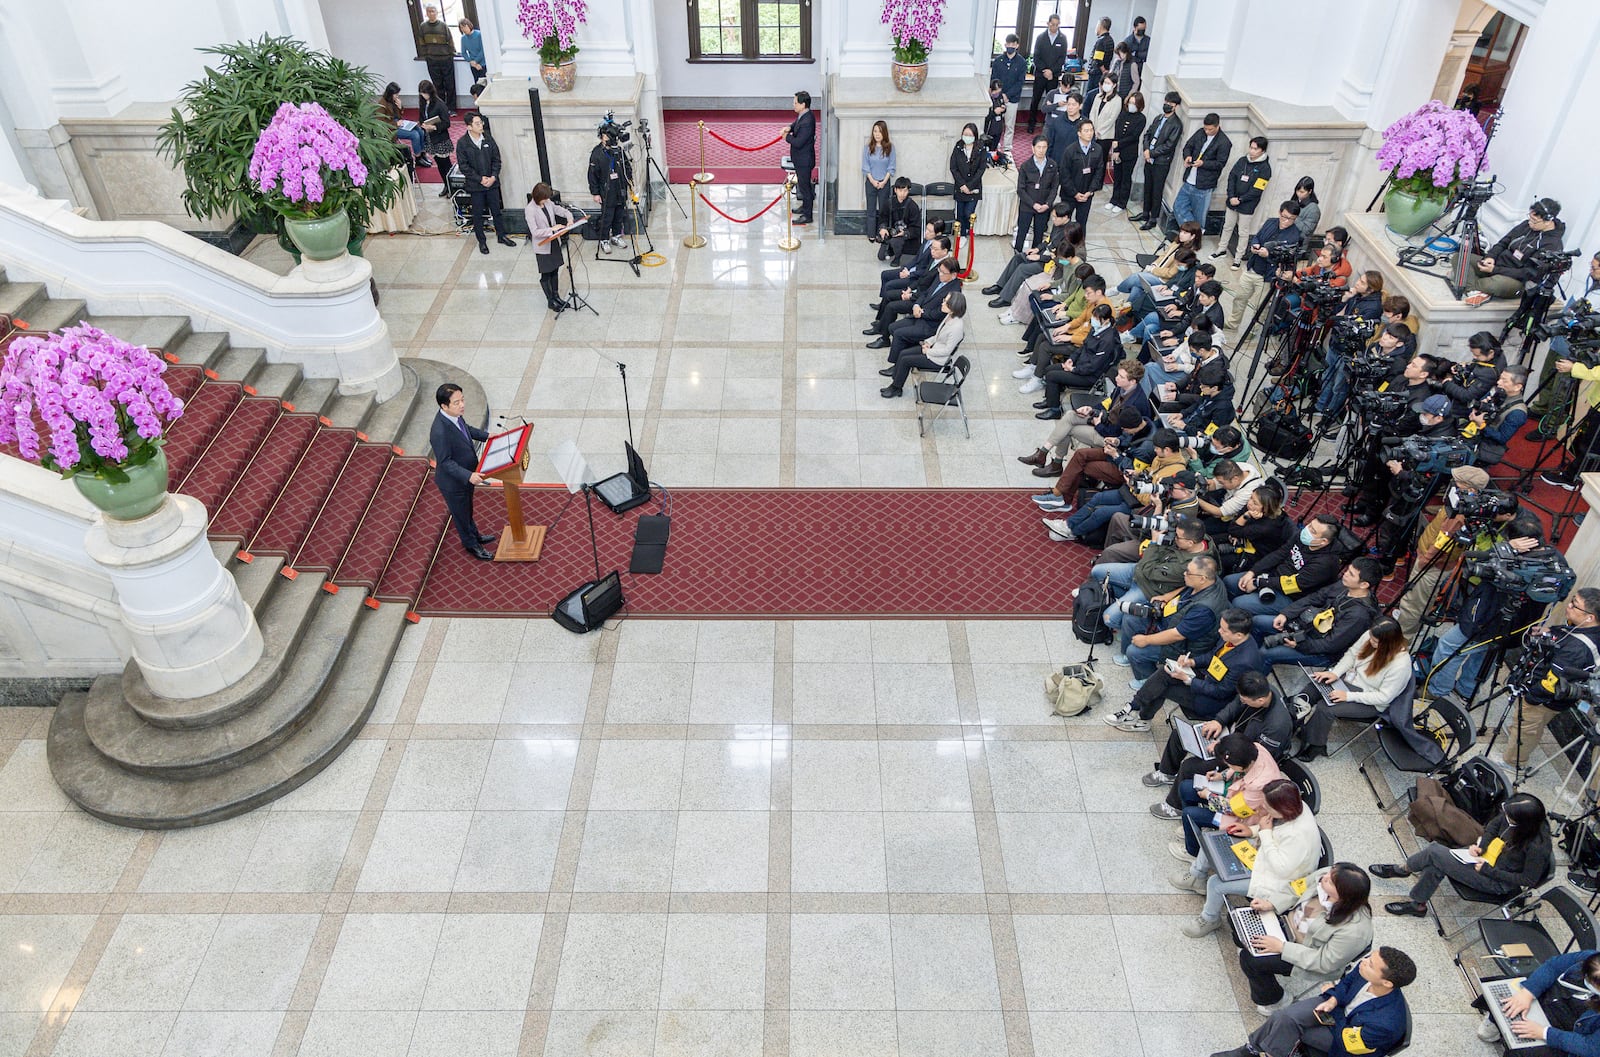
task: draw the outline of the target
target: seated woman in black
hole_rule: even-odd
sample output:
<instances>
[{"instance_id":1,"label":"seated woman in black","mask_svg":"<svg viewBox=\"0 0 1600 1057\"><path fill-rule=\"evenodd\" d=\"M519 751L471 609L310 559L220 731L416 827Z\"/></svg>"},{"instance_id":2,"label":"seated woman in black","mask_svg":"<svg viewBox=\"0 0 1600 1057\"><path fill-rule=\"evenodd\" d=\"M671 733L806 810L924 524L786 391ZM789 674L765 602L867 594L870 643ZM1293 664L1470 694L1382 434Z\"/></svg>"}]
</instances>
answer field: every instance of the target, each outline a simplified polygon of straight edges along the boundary
<instances>
[{"instance_id":1,"label":"seated woman in black","mask_svg":"<svg viewBox=\"0 0 1600 1057\"><path fill-rule=\"evenodd\" d=\"M1261 555L1268 554L1285 544L1297 530L1293 521L1284 513L1281 494L1268 483L1251 492L1244 512L1227 524L1223 534L1215 538L1219 544L1215 551L1226 573L1237 572Z\"/></svg>"},{"instance_id":2,"label":"seated woman in black","mask_svg":"<svg viewBox=\"0 0 1600 1057\"><path fill-rule=\"evenodd\" d=\"M1550 872L1553 853L1545 807L1536 795L1519 793L1509 798L1478 840L1466 851L1478 860L1468 865L1457 858L1450 848L1432 841L1401 864L1376 864L1370 867L1372 875L1383 878L1417 877L1407 899L1386 903L1385 908L1390 914L1426 917L1426 902L1446 876L1457 883L1491 897L1507 897L1542 882Z\"/></svg>"}]
</instances>

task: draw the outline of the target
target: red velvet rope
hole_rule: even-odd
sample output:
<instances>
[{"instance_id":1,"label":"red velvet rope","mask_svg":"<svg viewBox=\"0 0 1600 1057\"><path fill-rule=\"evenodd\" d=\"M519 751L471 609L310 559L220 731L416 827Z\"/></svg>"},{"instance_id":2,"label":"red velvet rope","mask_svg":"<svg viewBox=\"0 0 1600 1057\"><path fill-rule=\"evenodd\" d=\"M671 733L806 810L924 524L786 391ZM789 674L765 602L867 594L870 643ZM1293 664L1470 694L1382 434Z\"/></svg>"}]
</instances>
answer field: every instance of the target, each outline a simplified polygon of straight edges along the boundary
<instances>
[{"instance_id":1,"label":"red velvet rope","mask_svg":"<svg viewBox=\"0 0 1600 1057\"><path fill-rule=\"evenodd\" d=\"M741 219L731 216L701 195L700 200L716 213L737 224L748 224L762 216L783 200L788 192L787 183L775 199L759 212L748 218Z\"/></svg>"},{"instance_id":2,"label":"red velvet rope","mask_svg":"<svg viewBox=\"0 0 1600 1057\"><path fill-rule=\"evenodd\" d=\"M772 140L755 147L749 147L734 143L709 128L705 130L714 138L728 146L740 151L753 152L763 150L777 143L783 139L785 133L781 133Z\"/></svg>"},{"instance_id":3,"label":"red velvet rope","mask_svg":"<svg viewBox=\"0 0 1600 1057\"><path fill-rule=\"evenodd\" d=\"M958 279L966 280L970 275L972 270L975 251L976 239L969 236L967 243L967 258L965 268L957 275ZM961 235L958 227L955 237L952 253L957 260L959 260L961 244Z\"/></svg>"}]
</instances>

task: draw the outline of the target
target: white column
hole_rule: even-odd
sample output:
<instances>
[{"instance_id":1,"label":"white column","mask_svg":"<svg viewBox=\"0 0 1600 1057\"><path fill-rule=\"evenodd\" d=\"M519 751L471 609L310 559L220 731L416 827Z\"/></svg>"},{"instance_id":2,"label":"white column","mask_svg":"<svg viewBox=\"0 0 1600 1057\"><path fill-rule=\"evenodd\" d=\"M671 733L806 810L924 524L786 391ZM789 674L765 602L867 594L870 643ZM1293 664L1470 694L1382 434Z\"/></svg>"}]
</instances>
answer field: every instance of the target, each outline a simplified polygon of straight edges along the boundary
<instances>
[{"instance_id":1,"label":"white column","mask_svg":"<svg viewBox=\"0 0 1600 1057\"><path fill-rule=\"evenodd\" d=\"M262 656L263 640L252 611L244 604L233 577L227 574L212 552L206 536L207 512L199 502L185 495L168 495L156 513L131 522L99 517L85 536L85 551L110 575L132 644L133 657L151 690L161 697L184 701L221 691L242 679Z\"/></svg>"},{"instance_id":2,"label":"white column","mask_svg":"<svg viewBox=\"0 0 1600 1057\"><path fill-rule=\"evenodd\" d=\"M1588 0L1548 0L1541 15L1530 25L1503 96L1503 117L1488 152L1488 169L1498 177L1505 190L1485 206L1480 217L1487 239L1497 238L1525 218L1527 207L1536 197L1549 196L1561 201L1568 232L1565 241L1568 249L1582 245L1592 253L1600 236L1593 176L1600 167L1600 143L1589 131L1593 121L1595 92L1600 91L1600 65L1590 60L1600 46L1600 8Z\"/></svg>"},{"instance_id":3,"label":"white column","mask_svg":"<svg viewBox=\"0 0 1600 1057\"><path fill-rule=\"evenodd\" d=\"M1147 15L1149 22L1148 31L1151 39L1149 55L1145 70L1145 92L1151 109L1156 111L1158 99L1150 93L1165 75L1176 73L1194 0L1158 0L1153 15ZM1024 42L1024 46L1031 47L1031 42Z\"/></svg>"},{"instance_id":4,"label":"white column","mask_svg":"<svg viewBox=\"0 0 1600 1057\"><path fill-rule=\"evenodd\" d=\"M1174 72L1178 77L1202 79L1222 77L1235 34L1236 26L1242 16L1245 0L1205 0L1191 4L1185 12L1182 24L1163 29L1164 34L1176 30L1181 40Z\"/></svg>"}]
</instances>

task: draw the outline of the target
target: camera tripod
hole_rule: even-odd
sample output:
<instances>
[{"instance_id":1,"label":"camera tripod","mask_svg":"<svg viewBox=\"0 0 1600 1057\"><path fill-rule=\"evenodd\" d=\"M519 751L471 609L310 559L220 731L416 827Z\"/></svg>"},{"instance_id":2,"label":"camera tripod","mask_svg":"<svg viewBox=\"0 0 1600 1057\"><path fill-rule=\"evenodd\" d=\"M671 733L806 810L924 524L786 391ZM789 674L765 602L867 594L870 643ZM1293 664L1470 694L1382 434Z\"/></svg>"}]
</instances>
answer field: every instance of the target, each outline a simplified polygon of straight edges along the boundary
<instances>
[{"instance_id":1,"label":"camera tripod","mask_svg":"<svg viewBox=\"0 0 1600 1057\"><path fill-rule=\"evenodd\" d=\"M1476 184L1468 184L1458 192L1451 211L1447 212L1448 224L1441 227L1442 220L1436 221L1417 238L1423 239L1421 245L1403 247L1398 253L1396 262L1400 267L1437 277L1436 267L1448 260L1450 267L1444 281L1457 301L1465 297L1470 256L1481 251L1478 214L1482 206L1494 194L1491 188L1486 195L1478 193Z\"/></svg>"}]
</instances>

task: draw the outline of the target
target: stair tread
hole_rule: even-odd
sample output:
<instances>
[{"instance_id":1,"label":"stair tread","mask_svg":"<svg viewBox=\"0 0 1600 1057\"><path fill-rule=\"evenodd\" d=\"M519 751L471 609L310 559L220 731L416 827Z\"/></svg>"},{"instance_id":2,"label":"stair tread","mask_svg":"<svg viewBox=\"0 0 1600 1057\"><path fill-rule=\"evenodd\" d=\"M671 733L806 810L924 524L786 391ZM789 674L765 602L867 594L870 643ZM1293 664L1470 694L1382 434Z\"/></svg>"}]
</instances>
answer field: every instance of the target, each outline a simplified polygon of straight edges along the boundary
<instances>
[{"instance_id":1,"label":"stair tread","mask_svg":"<svg viewBox=\"0 0 1600 1057\"><path fill-rule=\"evenodd\" d=\"M228 765L239 765L279 744L306 720L327 680L337 666L347 638L362 607L355 594L322 597L294 649L294 661L260 703L229 720L201 729L169 729L149 725L123 699L121 685L106 679L92 686L85 712L86 728L96 749L117 765L143 774L202 775Z\"/></svg>"},{"instance_id":2,"label":"stair tread","mask_svg":"<svg viewBox=\"0 0 1600 1057\"><path fill-rule=\"evenodd\" d=\"M332 487L304 543L291 562L296 568L322 571L331 574L338 566L393 456L387 445L364 443L356 446Z\"/></svg>"},{"instance_id":3,"label":"stair tread","mask_svg":"<svg viewBox=\"0 0 1600 1057\"><path fill-rule=\"evenodd\" d=\"M375 406L370 412L363 430L375 440L391 443L397 443L407 419L412 413L413 406L420 400L429 399L419 389L419 378L410 360L401 360L402 387L396 396Z\"/></svg>"},{"instance_id":4,"label":"stair tread","mask_svg":"<svg viewBox=\"0 0 1600 1057\"><path fill-rule=\"evenodd\" d=\"M218 332L193 332L182 339L175 348L167 350L177 356L180 362L204 368L208 367L230 347L230 340L227 334Z\"/></svg>"},{"instance_id":5,"label":"stair tread","mask_svg":"<svg viewBox=\"0 0 1600 1057\"><path fill-rule=\"evenodd\" d=\"M245 384L253 384L254 379L267 364L265 349L231 346L215 359L209 366L223 378Z\"/></svg>"},{"instance_id":6,"label":"stair tread","mask_svg":"<svg viewBox=\"0 0 1600 1057\"><path fill-rule=\"evenodd\" d=\"M370 391L336 395L324 412L335 425L342 428L365 431L368 420L377 404L375 392Z\"/></svg>"},{"instance_id":7,"label":"stair tread","mask_svg":"<svg viewBox=\"0 0 1600 1057\"><path fill-rule=\"evenodd\" d=\"M280 400L288 399L296 390L304 376L298 364L279 363L266 365L257 375L252 385L260 395L273 397Z\"/></svg>"},{"instance_id":8,"label":"stair tread","mask_svg":"<svg viewBox=\"0 0 1600 1057\"><path fill-rule=\"evenodd\" d=\"M301 577L276 586L256 616L263 640L262 661L235 684L215 693L181 702L160 697L149 690L136 663L130 661L120 677L120 694L132 710L153 726L192 730L227 721L251 708L273 691L295 662L293 655L319 599L331 597L321 590L320 578Z\"/></svg>"},{"instance_id":9,"label":"stair tread","mask_svg":"<svg viewBox=\"0 0 1600 1057\"><path fill-rule=\"evenodd\" d=\"M309 379L301 378L287 398L294 406L295 410L314 415L325 415L336 397L338 384L337 379Z\"/></svg>"},{"instance_id":10,"label":"stair tread","mask_svg":"<svg viewBox=\"0 0 1600 1057\"><path fill-rule=\"evenodd\" d=\"M191 333L190 319L184 316L131 316L90 314L84 320L97 328L132 344L144 346L169 353Z\"/></svg>"},{"instance_id":11,"label":"stair tread","mask_svg":"<svg viewBox=\"0 0 1600 1057\"><path fill-rule=\"evenodd\" d=\"M211 519L210 531L212 535L229 537L244 541L251 539L259 528L272 504L307 450L318 429L317 419L312 414L279 414L267 434L252 454L248 465L236 478L237 483Z\"/></svg>"},{"instance_id":12,"label":"stair tread","mask_svg":"<svg viewBox=\"0 0 1600 1057\"><path fill-rule=\"evenodd\" d=\"M41 334L58 331L79 322L86 315L86 302L82 300L49 298L39 305L31 309L26 318L30 325L30 332Z\"/></svg>"},{"instance_id":13,"label":"stair tread","mask_svg":"<svg viewBox=\"0 0 1600 1057\"><path fill-rule=\"evenodd\" d=\"M449 382L461 386L471 420L481 425L488 421L489 409L486 393L476 379L455 366L438 361L418 358L409 358L401 362L417 376L417 395L410 405L405 420L393 434L395 444L409 455L427 456L430 452L429 437L437 406L434 396L439 384Z\"/></svg>"},{"instance_id":14,"label":"stair tread","mask_svg":"<svg viewBox=\"0 0 1600 1057\"><path fill-rule=\"evenodd\" d=\"M168 429L164 446L169 466L169 481L181 482L201 455L212 435L226 420L243 395L239 386L233 383L205 381L187 402L183 413Z\"/></svg>"},{"instance_id":15,"label":"stair tread","mask_svg":"<svg viewBox=\"0 0 1600 1057\"><path fill-rule=\"evenodd\" d=\"M52 719L47 752L52 774L65 793L89 813L116 824L155 829L191 827L234 817L285 795L325 768L361 730L376 698L381 683L370 675L387 667L406 624L400 607L386 607L377 611L361 610L346 649L346 660L328 685L305 725L277 747L237 768L187 781L132 773L118 767L92 748L83 724L87 695L67 695Z\"/></svg>"},{"instance_id":16,"label":"stair tread","mask_svg":"<svg viewBox=\"0 0 1600 1057\"><path fill-rule=\"evenodd\" d=\"M31 324L28 313L35 305L42 304L48 296L45 284L37 282L7 282L0 286L0 314L13 316Z\"/></svg>"},{"instance_id":17,"label":"stair tread","mask_svg":"<svg viewBox=\"0 0 1600 1057\"><path fill-rule=\"evenodd\" d=\"M287 582L279 574L283 563L280 557L258 555L250 562L232 562L225 566L231 571L245 605L254 611L259 611L268 593L280 582Z\"/></svg>"},{"instance_id":18,"label":"stair tread","mask_svg":"<svg viewBox=\"0 0 1600 1057\"><path fill-rule=\"evenodd\" d=\"M365 586L370 591L375 591L418 496L421 486L429 476L429 468L425 460L414 458L395 458L388 466L368 509L352 537L334 576L335 583Z\"/></svg>"},{"instance_id":19,"label":"stair tread","mask_svg":"<svg viewBox=\"0 0 1600 1057\"><path fill-rule=\"evenodd\" d=\"M350 431L322 429L316 432L304 457L285 486L281 489L255 537L250 541L249 548L253 553L279 555L287 559L295 555L306 541L325 498L357 442Z\"/></svg>"},{"instance_id":20,"label":"stair tread","mask_svg":"<svg viewBox=\"0 0 1600 1057\"><path fill-rule=\"evenodd\" d=\"M258 398L246 398L239 404L176 489L199 500L213 516L218 512L241 475L282 414L278 401Z\"/></svg>"},{"instance_id":21,"label":"stair tread","mask_svg":"<svg viewBox=\"0 0 1600 1057\"><path fill-rule=\"evenodd\" d=\"M421 593L428 571L449 528L449 516L442 495L434 484L431 470L423 483L415 505L393 549L393 553L374 594L380 600L403 603L408 609L414 607Z\"/></svg>"}]
</instances>

